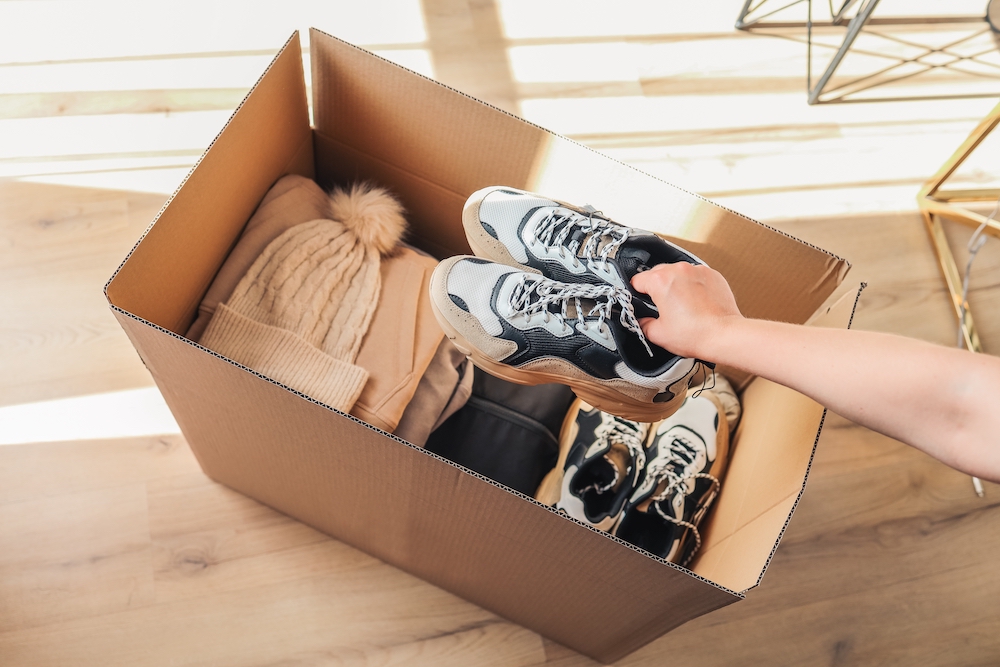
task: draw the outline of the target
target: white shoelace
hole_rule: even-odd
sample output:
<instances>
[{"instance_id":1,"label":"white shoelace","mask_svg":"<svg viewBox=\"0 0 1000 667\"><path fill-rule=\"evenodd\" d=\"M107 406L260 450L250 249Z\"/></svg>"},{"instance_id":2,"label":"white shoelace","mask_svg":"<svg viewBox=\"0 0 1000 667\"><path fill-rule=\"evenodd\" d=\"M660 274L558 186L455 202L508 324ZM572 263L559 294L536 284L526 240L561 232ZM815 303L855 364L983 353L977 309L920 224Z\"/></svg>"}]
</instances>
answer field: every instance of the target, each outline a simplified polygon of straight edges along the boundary
<instances>
[{"instance_id":1,"label":"white shoelace","mask_svg":"<svg viewBox=\"0 0 1000 667\"><path fill-rule=\"evenodd\" d=\"M595 431L595 438L608 444L609 452L611 445L616 443L624 445L628 450L633 460L632 469L643 469L646 463L645 450L643 446L643 440L636 429L613 418L610 422L603 422ZM620 472L617 466L613 465L615 474L611 482L605 485L594 484L581 491L593 489L598 493L603 493L616 487L620 479Z\"/></svg>"},{"instance_id":2,"label":"white shoelace","mask_svg":"<svg viewBox=\"0 0 1000 667\"><path fill-rule=\"evenodd\" d=\"M570 238L575 228L581 228L589 234L582 250L584 258L593 261L599 261L606 265L610 256L629 236L631 230L599 217L594 216L600 212L590 211L588 216L564 209L565 213L555 209L541 220L535 230L534 235L537 240L547 246L558 248L561 256L565 258L567 249L574 260L578 262L579 240ZM607 241L602 248L601 240Z\"/></svg>"},{"instance_id":3,"label":"white shoelace","mask_svg":"<svg viewBox=\"0 0 1000 667\"><path fill-rule=\"evenodd\" d=\"M564 283L523 273L511 293L510 304L513 314L530 316L536 313L542 313L546 323L554 316L563 326L567 327L568 305L572 299L576 308L576 320L585 327L585 317L598 316L597 331L604 331L605 321L611 317L615 303L621 307L620 322L624 328L636 334L651 357L652 352L635 315L631 295L628 291L608 284L599 285ZM585 313L581 299L588 299L595 302L595 306ZM559 303L560 309L558 313L552 313L548 307Z\"/></svg>"},{"instance_id":4,"label":"white shoelace","mask_svg":"<svg viewBox=\"0 0 1000 667\"><path fill-rule=\"evenodd\" d=\"M697 451L688 440L675 436L669 444L669 457L659 457L652 462L647 470L647 475L653 477L655 487L666 478L667 483L664 489L652 498L652 506L659 516L665 520L691 530L695 539L695 547L681 565L686 566L701 547L700 533L695 525L685 519L673 517L662 510L661 503L666 500L688 480L697 479L709 479L713 485L708 494L714 497L721 487L719 479L709 473L695 472L690 468L697 458ZM676 473L676 465L679 461L684 468L681 474Z\"/></svg>"}]
</instances>

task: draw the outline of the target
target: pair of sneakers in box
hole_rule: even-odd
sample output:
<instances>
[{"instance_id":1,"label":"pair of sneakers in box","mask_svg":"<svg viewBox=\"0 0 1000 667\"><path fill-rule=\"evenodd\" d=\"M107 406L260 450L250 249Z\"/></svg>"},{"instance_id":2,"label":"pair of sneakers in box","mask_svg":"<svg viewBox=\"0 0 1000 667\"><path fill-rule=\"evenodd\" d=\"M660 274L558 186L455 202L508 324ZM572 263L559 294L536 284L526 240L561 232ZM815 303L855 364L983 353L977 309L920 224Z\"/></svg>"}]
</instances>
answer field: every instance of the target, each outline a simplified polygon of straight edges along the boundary
<instances>
[{"instance_id":1,"label":"pair of sneakers in box","mask_svg":"<svg viewBox=\"0 0 1000 667\"><path fill-rule=\"evenodd\" d=\"M629 421L594 408L579 399L571 407L561 431L559 461L538 488L535 498L599 530L603 530L668 561L687 566L702 544L698 527L717 496L728 460L730 427L720 392L693 390L672 416L652 424ZM722 381L736 407L735 396L726 382Z\"/></svg>"},{"instance_id":2,"label":"pair of sneakers in box","mask_svg":"<svg viewBox=\"0 0 1000 667\"><path fill-rule=\"evenodd\" d=\"M657 308L649 297L632 289L631 280L636 274L662 263L703 263L697 257L647 231L620 225L589 207L579 207L501 185L474 192L465 205L462 222L474 256L456 256L441 262L431 277L431 304L447 336L480 368L503 379L520 384L567 383L589 405L638 422L654 422L673 414L684 400L690 380L700 365L698 361L676 355L647 341L639 325L639 318L657 316Z\"/></svg>"},{"instance_id":3,"label":"pair of sneakers in box","mask_svg":"<svg viewBox=\"0 0 1000 667\"><path fill-rule=\"evenodd\" d=\"M538 500L663 558L685 565L701 545L697 526L718 493L728 454L729 430L719 398L703 391L688 396L688 387L701 365L697 360L680 357L647 341L638 320L659 315L653 300L631 288L632 277L661 263L704 263L695 256L649 232L618 224L589 207L579 207L502 185L479 190L468 199L463 212L464 229L474 256L456 256L439 263L430 285L432 307L446 334L480 369L518 384L560 383L570 385L578 397L563 425L558 463L539 488Z\"/></svg>"}]
</instances>

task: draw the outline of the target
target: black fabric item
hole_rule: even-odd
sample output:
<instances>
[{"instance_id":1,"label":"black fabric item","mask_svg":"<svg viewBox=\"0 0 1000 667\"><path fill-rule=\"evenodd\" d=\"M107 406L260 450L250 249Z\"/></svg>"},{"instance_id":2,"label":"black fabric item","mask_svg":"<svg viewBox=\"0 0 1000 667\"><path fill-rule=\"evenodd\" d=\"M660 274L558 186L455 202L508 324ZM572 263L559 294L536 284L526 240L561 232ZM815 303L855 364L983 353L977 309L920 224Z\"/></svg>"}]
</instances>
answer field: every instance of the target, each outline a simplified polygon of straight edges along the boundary
<instances>
[{"instance_id":1,"label":"black fabric item","mask_svg":"<svg viewBox=\"0 0 1000 667\"><path fill-rule=\"evenodd\" d=\"M574 398L572 391L564 385L552 384L533 386L516 385L495 377L475 368L472 394L468 402L431 434L426 444L426 449L532 497L545 475L555 466L558 456L558 439L563 421Z\"/></svg>"}]
</instances>

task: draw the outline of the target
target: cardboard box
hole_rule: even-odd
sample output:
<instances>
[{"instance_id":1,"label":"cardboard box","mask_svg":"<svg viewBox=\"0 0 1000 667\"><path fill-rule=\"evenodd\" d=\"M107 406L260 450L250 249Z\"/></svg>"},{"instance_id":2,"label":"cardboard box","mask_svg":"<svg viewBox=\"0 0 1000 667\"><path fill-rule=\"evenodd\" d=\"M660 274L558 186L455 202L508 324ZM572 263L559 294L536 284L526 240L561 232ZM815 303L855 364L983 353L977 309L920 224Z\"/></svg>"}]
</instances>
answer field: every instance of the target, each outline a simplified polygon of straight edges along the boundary
<instances>
[{"instance_id":1,"label":"cardboard box","mask_svg":"<svg viewBox=\"0 0 1000 667\"><path fill-rule=\"evenodd\" d=\"M806 397L764 380L739 376L744 412L723 490L704 529L703 549L689 571L653 557L362 422L317 403L183 338L211 281L265 192L286 172L311 176L325 187L363 177L392 188L408 208L412 242L440 257L468 251L460 214L467 195L486 185L509 185L597 207L616 219L663 233L724 272L747 316L802 323L809 319L840 284L849 266L845 261L313 29L311 43L314 128L310 123L299 36L293 35L105 288L109 304L149 369L207 476L400 568L597 660L613 661L691 619L742 599L746 591L758 585L803 489L824 410ZM853 311L853 296L825 314L824 324L845 327Z\"/></svg>"}]
</instances>

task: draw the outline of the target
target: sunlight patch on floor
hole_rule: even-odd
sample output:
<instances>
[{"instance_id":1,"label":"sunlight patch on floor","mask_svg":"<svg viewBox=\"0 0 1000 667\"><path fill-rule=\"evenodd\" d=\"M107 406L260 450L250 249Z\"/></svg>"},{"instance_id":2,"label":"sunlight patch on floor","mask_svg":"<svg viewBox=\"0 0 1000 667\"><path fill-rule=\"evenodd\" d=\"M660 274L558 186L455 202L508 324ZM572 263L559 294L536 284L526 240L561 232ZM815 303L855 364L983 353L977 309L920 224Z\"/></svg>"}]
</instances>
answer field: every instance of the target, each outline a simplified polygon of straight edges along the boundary
<instances>
[{"instance_id":1,"label":"sunlight patch on floor","mask_svg":"<svg viewBox=\"0 0 1000 667\"><path fill-rule=\"evenodd\" d=\"M231 0L184 0L163 5L113 0L66 1L62 0L0 1L0 177L34 182L172 194L291 33L298 29L306 52L310 25L373 50L379 55L427 76L434 76L420 0L374 0L361 6L342 0L324 1L294 0L262 9ZM307 56L304 66L307 86L311 73Z\"/></svg>"},{"instance_id":2,"label":"sunlight patch on floor","mask_svg":"<svg viewBox=\"0 0 1000 667\"><path fill-rule=\"evenodd\" d=\"M179 433L179 428L156 387L146 388L0 407L0 445L120 438Z\"/></svg>"}]
</instances>

